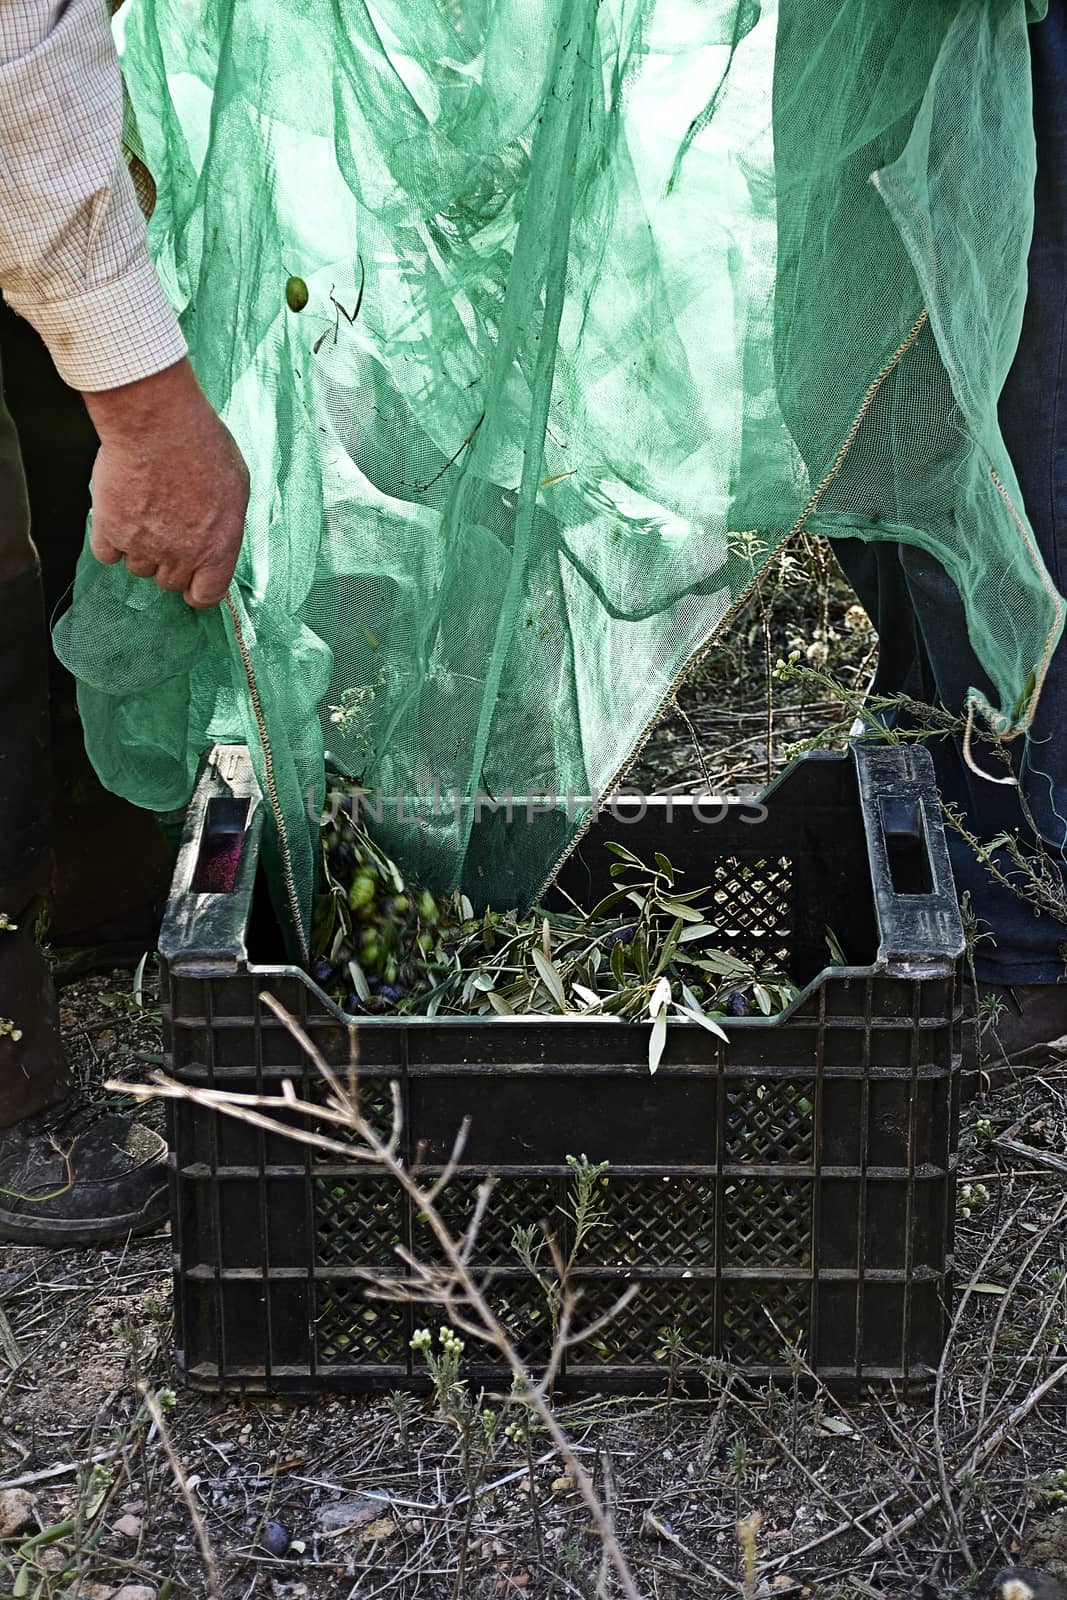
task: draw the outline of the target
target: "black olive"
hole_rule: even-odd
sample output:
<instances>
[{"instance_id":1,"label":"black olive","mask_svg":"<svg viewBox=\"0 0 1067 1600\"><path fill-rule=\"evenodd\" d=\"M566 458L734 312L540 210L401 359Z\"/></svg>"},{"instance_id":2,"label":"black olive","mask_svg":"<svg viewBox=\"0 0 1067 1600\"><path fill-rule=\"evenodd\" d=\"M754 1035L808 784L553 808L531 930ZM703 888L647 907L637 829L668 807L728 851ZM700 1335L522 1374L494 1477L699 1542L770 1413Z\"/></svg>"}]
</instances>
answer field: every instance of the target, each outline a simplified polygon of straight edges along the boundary
<instances>
[{"instance_id":1,"label":"black olive","mask_svg":"<svg viewBox=\"0 0 1067 1600\"><path fill-rule=\"evenodd\" d=\"M291 1541L288 1530L278 1521L272 1519L265 1521L259 1540L260 1547L271 1556L280 1557L284 1555L289 1548Z\"/></svg>"}]
</instances>

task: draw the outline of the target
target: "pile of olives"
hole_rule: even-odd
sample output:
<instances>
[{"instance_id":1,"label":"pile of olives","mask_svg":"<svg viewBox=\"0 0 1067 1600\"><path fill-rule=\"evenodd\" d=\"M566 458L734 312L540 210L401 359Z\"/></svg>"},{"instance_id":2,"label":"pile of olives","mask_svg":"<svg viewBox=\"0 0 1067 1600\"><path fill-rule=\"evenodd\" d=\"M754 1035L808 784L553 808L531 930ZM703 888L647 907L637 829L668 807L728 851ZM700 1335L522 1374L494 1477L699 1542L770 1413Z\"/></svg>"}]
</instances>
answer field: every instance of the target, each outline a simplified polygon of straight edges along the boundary
<instances>
[{"instance_id":1,"label":"pile of olives","mask_svg":"<svg viewBox=\"0 0 1067 1600\"><path fill-rule=\"evenodd\" d=\"M346 1012L371 1014L391 1011L408 998L429 992L449 961L448 934L460 930L470 908L456 895L437 897L426 889L408 891L396 865L378 849L358 821L358 796L346 795L323 830L320 881L313 916L311 976Z\"/></svg>"},{"instance_id":2,"label":"pile of olives","mask_svg":"<svg viewBox=\"0 0 1067 1600\"><path fill-rule=\"evenodd\" d=\"M571 1012L590 1005L605 1014L647 1021L657 985L667 978L676 1010L692 1018L694 1008L712 1019L738 1019L783 1009L796 995L795 987L781 974L767 973L713 945L716 927L697 903L704 891L680 891L674 887L674 869L659 855L654 869L610 844L624 858L613 870L628 875L593 911L486 912L478 918L462 893L439 894L405 881L398 867L373 840L360 821L361 791L355 787L336 793L321 829L320 872L312 925L310 976L347 1014L417 1013L447 1015Z\"/></svg>"}]
</instances>

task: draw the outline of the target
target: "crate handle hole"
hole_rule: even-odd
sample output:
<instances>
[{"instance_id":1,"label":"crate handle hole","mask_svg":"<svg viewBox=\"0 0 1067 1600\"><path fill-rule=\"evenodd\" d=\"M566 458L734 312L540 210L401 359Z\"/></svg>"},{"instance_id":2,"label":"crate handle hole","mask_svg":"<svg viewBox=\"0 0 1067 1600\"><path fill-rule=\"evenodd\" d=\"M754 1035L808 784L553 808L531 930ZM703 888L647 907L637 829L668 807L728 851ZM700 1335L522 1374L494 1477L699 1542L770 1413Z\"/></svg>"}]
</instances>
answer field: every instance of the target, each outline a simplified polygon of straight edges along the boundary
<instances>
[{"instance_id":1,"label":"crate handle hole","mask_svg":"<svg viewBox=\"0 0 1067 1600\"><path fill-rule=\"evenodd\" d=\"M243 852L250 802L249 797L239 798L219 796L208 800L191 887L194 893L232 893L235 888Z\"/></svg>"},{"instance_id":2,"label":"crate handle hole","mask_svg":"<svg viewBox=\"0 0 1067 1600\"><path fill-rule=\"evenodd\" d=\"M899 895L930 895L934 887L922 808L918 800L905 796L883 796L879 802L880 815L889 873L893 889Z\"/></svg>"}]
</instances>

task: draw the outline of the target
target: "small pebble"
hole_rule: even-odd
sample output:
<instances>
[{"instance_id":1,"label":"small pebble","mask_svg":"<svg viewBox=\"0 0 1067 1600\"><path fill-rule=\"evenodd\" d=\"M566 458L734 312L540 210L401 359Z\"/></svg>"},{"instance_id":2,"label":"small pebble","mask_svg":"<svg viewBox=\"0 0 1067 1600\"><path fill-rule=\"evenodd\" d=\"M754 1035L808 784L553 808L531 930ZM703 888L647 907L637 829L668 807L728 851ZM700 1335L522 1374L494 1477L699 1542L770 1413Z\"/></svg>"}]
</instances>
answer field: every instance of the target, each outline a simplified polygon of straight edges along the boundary
<instances>
[{"instance_id":1,"label":"small pebble","mask_svg":"<svg viewBox=\"0 0 1067 1600\"><path fill-rule=\"evenodd\" d=\"M1049 1572L1029 1567L1012 1567L1003 1570L994 1578L991 1593L994 1600L1065 1600L1067 1593L1058 1578Z\"/></svg>"},{"instance_id":2,"label":"small pebble","mask_svg":"<svg viewBox=\"0 0 1067 1600\"><path fill-rule=\"evenodd\" d=\"M7 1539L35 1524L34 1501L28 1491L22 1488L14 1488L0 1491L0 1539Z\"/></svg>"},{"instance_id":3,"label":"small pebble","mask_svg":"<svg viewBox=\"0 0 1067 1600\"><path fill-rule=\"evenodd\" d=\"M388 1507L388 1496L383 1490L380 1494L350 1497L337 1501L329 1502L319 1508L316 1517L320 1530L326 1533L332 1533L345 1529L354 1529L366 1526L381 1516Z\"/></svg>"}]
</instances>

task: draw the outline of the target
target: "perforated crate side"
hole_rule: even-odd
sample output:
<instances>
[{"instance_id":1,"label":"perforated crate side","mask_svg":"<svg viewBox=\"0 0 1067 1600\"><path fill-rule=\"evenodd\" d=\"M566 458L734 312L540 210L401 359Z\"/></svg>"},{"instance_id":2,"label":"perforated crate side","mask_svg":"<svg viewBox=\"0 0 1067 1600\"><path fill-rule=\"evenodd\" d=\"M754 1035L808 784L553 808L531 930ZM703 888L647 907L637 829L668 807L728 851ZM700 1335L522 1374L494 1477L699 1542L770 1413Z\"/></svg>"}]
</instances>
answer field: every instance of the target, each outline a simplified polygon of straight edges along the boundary
<instances>
[{"instance_id":1,"label":"perforated crate side","mask_svg":"<svg viewBox=\"0 0 1067 1600\"><path fill-rule=\"evenodd\" d=\"M672 1026L659 1073L647 1072L647 1027L608 1020L371 1019L358 1025L361 1094L380 1127L389 1123L394 1085L402 1108L405 1154L421 1150L429 1178L442 1166L464 1114L473 1119L462 1166L441 1200L448 1222L461 1230L479 1183L491 1174L496 1184L474 1258L503 1317L532 1362L544 1358L552 1334L552 1307L518 1260L514 1228L549 1226L569 1251L570 1154L611 1163L598 1192L603 1213L575 1264L580 1322L598 1317L634 1285L637 1295L594 1339L567 1352L560 1375L561 1389L646 1390L662 1387L669 1330L677 1329L692 1362L721 1357L757 1376L791 1373L785 1341L799 1345L823 1380L842 1392L863 1383L922 1383L940 1357L951 1291L957 1108L956 948L935 946L896 960L888 956L877 882L860 882L850 916L835 908L854 967L821 971L786 1018L739 1020L722 1046L698 1026ZM171 1106L177 1342L182 1375L200 1388L284 1392L424 1388L426 1378L409 1340L436 1312L367 1298L367 1280L393 1265L396 1245L433 1252L425 1225L390 1179L186 1102ZM221 953L189 952L189 931L204 919L183 906L179 940L164 947L164 1003L171 1070L188 1084L276 1094L286 1076L309 1098L324 1089L288 1031L259 1001L265 989L283 1001L336 1071L349 1066L352 1031L303 973L249 961L243 925ZM784 783L767 799L775 836L756 839L735 816L720 861L779 864L779 876L754 866L748 903L729 902L744 931L813 941L810 903L816 879L805 852L822 775L837 837L867 838L853 774L851 823L846 824L848 766L834 761L801 770L802 808ZM675 820L668 851L676 861L707 862L708 835ZM488 1382L505 1377L483 1351L467 1350L469 1373ZM936 899L910 908L944 927L943 878ZM941 866L933 811L922 820L936 878ZM571 871L591 878L592 843ZM837 891L823 870L821 917Z\"/></svg>"}]
</instances>

